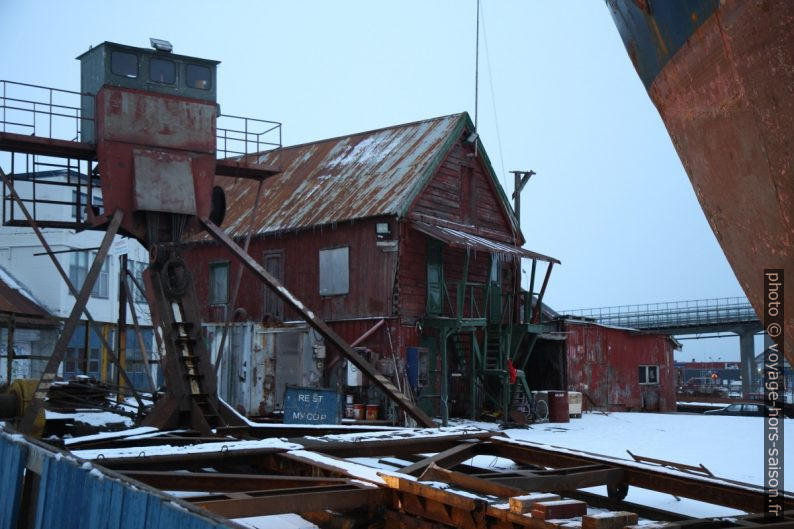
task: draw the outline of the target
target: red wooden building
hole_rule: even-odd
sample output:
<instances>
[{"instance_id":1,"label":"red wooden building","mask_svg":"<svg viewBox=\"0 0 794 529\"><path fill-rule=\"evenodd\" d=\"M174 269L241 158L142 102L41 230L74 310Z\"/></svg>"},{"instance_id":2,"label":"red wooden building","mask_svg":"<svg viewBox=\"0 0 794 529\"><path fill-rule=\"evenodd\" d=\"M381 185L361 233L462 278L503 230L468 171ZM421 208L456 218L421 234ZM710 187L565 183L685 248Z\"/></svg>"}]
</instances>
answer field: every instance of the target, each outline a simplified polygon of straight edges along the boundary
<instances>
[{"instance_id":1,"label":"red wooden building","mask_svg":"<svg viewBox=\"0 0 794 529\"><path fill-rule=\"evenodd\" d=\"M510 372L525 365L542 330L541 315L531 309L528 292L521 289L521 260L526 258L524 269L533 271L530 291L542 298L555 259L525 250L519 224L467 114L463 113L285 148L258 156L254 161L265 166L281 165L281 173L264 182L256 209L257 181L222 177L215 180L226 192L227 212L222 227L240 241L251 228L250 254L350 344L378 325L361 345L373 350L371 361L397 359L398 383L403 369L430 411L472 416L485 407L506 413L509 400L517 398ZM191 264L205 322L222 322L231 310L238 320L265 321L274 326L297 317L246 272L234 307L228 306L238 265L225 249L203 238L186 251L186 261ZM333 378L334 352L329 350L325 384Z\"/></svg>"},{"instance_id":2,"label":"red wooden building","mask_svg":"<svg viewBox=\"0 0 794 529\"><path fill-rule=\"evenodd\" d=\"M673 354L677 344L673 338L667 335L606 326L576 319L562 319L560 323L561 330L566 333L567 383L569 390L582 392L584 396L583 402L585 409L596 409L608 411L676 411L676 375Z\"/></svg>"}]
</instances>

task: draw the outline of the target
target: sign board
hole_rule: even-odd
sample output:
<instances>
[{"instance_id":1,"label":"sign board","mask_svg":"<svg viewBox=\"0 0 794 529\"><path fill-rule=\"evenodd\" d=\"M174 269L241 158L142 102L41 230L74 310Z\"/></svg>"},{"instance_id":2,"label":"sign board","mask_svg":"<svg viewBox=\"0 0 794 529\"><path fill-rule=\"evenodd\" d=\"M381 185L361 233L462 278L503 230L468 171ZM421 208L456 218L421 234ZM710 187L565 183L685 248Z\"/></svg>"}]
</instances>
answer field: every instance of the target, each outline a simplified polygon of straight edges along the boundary
<instances>
[{"instance_id":1,"label":"sign board","mask_svg":"<svg viewBox=\"0 0 794 529\"><path fill-rule=\"evenodd\" d=\"M284 401L284 424L340 424L342 404L341 396L334 390L330 389L287 386L285 390Z\"/></svg>"}]
</instances>

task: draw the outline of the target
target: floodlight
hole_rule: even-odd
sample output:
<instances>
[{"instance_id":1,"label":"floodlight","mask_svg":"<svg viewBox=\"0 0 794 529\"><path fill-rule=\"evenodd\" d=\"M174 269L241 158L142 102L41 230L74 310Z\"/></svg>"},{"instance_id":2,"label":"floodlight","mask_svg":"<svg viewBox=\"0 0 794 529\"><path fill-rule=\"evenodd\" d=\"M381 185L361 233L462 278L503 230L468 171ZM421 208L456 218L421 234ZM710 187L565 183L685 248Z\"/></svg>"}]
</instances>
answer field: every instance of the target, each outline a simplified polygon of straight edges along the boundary
<instances>
[{"instance_id":1,"label":"floodlight","mask_svg":"<svg viewBox=\"0 0 794 529\"><path fill-rule=\"evenodd\" d=\"M166 40L154 38L150 38L150 43L151 47L152 47L158 51L167 52L172 52L173 48L172 44Z\"/></svg>"}]
</instances>

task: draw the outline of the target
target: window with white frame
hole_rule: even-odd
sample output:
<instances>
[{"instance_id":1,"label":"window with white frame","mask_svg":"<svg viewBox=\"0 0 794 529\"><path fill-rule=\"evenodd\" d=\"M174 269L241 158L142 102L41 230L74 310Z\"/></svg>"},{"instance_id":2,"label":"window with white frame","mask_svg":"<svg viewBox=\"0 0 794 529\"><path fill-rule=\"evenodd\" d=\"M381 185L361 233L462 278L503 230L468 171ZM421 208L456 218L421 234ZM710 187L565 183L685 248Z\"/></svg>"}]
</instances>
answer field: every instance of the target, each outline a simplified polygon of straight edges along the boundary
<instances>
[{"instance_id":1,"label":"window with white frame","mask_svg":"<svg viewBox=\"0 0 794 529\"><path fill-rule=\"evenodd\" d=\"M76 251L71 253L70 259L69 276L71 282L78 291L81 289L86 279L90 264L96 256L97 252ZM106 258L103 263L96 281L93 286L91 293L91 297L107 299L109 296L109 260Z\"/></svg>"},{"instance_id":2,"label":"window with white frame","mask_svg":"<svg viewBox=\"0 0 794 529\"><path fill-rule=\"evenodd\" d=\"M215 305L220 305L228 303L228 289L229 267L229 261L210 263L209 268L209 303Z\"/></svg>"},{"instance_id":3,"label":"window with white frame","mask_svg":"<svg viewBox=\"0 0 794 529\"><path fill-rule=\"evenodd\" d=\"M326 296L340 295L349 293L349 247L341 247L339 248L324 249L319 251L319 295Z\"/></svg>"},{"instance_id":4,"label":"window with white frame","mask_svg":"<svg viewBox=\"0 0 794 529\"><path fill-rule=\"evenodd\" d=\"M640 365L639 368L639 384L659 384L658 371L658 366L654 365Z\"/></svg>"}]
</instances>

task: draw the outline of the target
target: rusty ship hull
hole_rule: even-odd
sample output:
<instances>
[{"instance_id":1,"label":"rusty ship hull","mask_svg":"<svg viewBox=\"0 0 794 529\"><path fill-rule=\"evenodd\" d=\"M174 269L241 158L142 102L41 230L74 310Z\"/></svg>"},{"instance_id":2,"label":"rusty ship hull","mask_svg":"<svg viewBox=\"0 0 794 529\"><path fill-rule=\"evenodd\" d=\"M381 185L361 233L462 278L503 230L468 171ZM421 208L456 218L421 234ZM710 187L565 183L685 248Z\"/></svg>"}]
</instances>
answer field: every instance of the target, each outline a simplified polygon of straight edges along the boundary
<instances>
[{"instance_id":1,"label":"rusty ship hull","mask_svg":"<svg viewBox=\"0 0 794 529\"><path fill-rule=\"evenodd\" d=\"M624 42L627 52L666 126L704 212L736 276L761 320L764 316L764 270L784 269L784 295L794 301L794 256L791 249L794 236L794 175L792 169L794 126L794 2L786 0L607 0L607 5ZM790 363L794 364L794 309L784 314L785 353Z\"/></svg>"}]
</instances>

